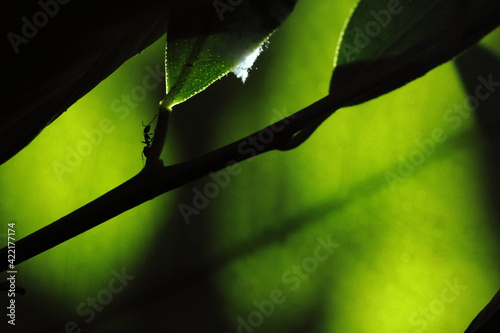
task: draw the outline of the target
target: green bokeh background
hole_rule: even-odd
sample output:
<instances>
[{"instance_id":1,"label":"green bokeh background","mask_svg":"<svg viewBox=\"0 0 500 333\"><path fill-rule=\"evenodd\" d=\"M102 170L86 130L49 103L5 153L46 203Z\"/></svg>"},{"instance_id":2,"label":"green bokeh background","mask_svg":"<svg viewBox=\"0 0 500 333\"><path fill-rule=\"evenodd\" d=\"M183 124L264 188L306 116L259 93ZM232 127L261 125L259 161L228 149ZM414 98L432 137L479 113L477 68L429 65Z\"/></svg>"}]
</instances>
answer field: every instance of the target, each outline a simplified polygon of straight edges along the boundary
<instances>
[{"instance_id":1,"label":"green bokeh background","mask_svg":"<svg viewBox=\"0 0 500 333\"><path fill-rule=\"evenodd\" d=\"M499 254L498 205L491 192L484 138L472 112L466 112L456 129L443 116L469 95L454 63L448 63L398 90L368 103L338 111L304 144L291 152L271 152L240 164L239 175L230 176L226 186L187 224L178 208L181 203L192 205L195 189L202 191L215 181L210 176L159 197L18 266L18 283L29 291L18 299L17 331L62 332L68 321L75 321L84 332L128 332L165 329L178 332L452 332L462 332L496 291L499 284ZM50 125L29 146L0 168L1 223L15 221L18 239L58 219L132 177L142 166L142 123L153 119L164 84L146 90L143 80L158 66L163 66L163 39L132 59ZM299 1L294 13L271 39L270 46L258 60L244 86L233 77L224 78L193 99L175 107L164 159L167 163L180 162L239 139L320 99L327 94L338 37L354 1ZM74 309L107 287L114 271L124 269L136 278L88 323ZM424 156L400 182L388 183L387 173L398 174L400 164L423 151ZM338 246L323 262L314 258L316 247L329 238ZM428 142L436 128L441 129L447 138L427 153L417 143ZM499 58L500 34L497 30L480 43ZM87 152L62 174L56 163L66 164L70 150ZM283 295L268 315L255 304L265 304L277 289ZM124 94L132 97L129 105L122 99ZM86 134L94 133L94 144ZM244 320L250 328L241 328Z\"/></svg>"}]
</instances>

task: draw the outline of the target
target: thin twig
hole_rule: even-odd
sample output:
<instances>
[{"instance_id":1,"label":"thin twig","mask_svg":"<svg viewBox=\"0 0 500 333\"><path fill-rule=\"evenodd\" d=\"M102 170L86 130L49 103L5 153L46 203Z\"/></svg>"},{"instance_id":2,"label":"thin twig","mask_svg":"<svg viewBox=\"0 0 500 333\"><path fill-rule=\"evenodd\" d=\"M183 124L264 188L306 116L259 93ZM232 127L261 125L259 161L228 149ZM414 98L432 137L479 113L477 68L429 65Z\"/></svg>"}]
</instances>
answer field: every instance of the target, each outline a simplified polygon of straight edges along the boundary
<instances>
[{"instance_id":1,"label":"thin twig","mask_svg":"<svg viewBox=\"0 0 500 333\"><path fill-rule=\"evenodd\" d=\"M146 158L146 168L150 168L151 164L159 165L163 166L163 163L160 159L161 154L166 141L168 130L170 115L172 111L170 107L166 107L161 103L159 104L158 119L157 124L155 128L154 133L152 144L147 157Z\"/></svg>"}]
</instances>

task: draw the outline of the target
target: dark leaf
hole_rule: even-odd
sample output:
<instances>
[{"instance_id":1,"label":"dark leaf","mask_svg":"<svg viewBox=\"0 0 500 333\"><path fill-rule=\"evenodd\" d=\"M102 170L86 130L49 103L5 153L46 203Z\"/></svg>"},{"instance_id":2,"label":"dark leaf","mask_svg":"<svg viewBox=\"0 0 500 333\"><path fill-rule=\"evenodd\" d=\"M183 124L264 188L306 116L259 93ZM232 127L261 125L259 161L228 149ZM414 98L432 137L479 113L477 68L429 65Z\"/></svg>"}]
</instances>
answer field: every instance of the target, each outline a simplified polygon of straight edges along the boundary
<instances>
[{"instance_id":1,"label":"dark leaf","mask_svg":"<svg viewBox=\"0 0 500 333\"><path fill-rule=\"evenodd\" d=\"M485 308L479 313L466 330L465 333L496 333L500 332L500 291L498 291L491 301L487 304Z\"/></svg>"},{"instance_id":2,"label":"dark leaf","mask_svg":"<svg viewBox=\"0 0 500 333\"><path fill-rule=\"evenodd\" d=\"M463 0L425 0L421 1L403 0L362 0L358 4L344 30L336 58L335 65L329 92L338 96L346 106L361 103L391 91L423 75L430 70L456 56L469 47L498 26L500 22L500 2L496 0L481 0L477 1Z\"/></svg>"}]
</instances>

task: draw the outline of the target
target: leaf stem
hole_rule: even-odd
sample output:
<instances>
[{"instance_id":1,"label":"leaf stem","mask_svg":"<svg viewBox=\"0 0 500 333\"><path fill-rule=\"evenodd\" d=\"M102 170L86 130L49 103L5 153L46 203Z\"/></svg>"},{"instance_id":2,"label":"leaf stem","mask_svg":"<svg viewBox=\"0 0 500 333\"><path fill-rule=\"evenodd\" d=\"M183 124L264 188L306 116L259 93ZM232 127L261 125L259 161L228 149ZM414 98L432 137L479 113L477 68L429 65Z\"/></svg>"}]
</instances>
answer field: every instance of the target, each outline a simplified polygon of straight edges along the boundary
<instances>
[{"instance_id":1,"label":"leaf stem","mask_svg":"<svg viewBox=\"0 0 500 333\"><path fill-rule=\"evenodd\" d=\"M166 107L161 101L159 104L158 119L157 124L154 131L153 140L147 157L146 158L146 169L154 165L159 166L157 165L163 166L163 162L160 158L162 151L166 141L168 130L170 115L172 111L170 107Z\"/></svg>"}]
</instances>

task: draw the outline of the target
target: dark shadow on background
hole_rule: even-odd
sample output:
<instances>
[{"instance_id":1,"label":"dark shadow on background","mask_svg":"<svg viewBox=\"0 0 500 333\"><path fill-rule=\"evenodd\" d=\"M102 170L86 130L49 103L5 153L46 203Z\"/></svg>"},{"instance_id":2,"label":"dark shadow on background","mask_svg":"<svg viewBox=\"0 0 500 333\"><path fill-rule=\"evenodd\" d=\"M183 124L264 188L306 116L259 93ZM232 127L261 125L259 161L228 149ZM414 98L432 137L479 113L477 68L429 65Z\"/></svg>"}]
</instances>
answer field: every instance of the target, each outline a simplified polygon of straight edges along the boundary
<instances>
[{"instance_id":1,"label":"dark shadow on background","mask_svg":"<svg viewBox=\"0 0 500 333\"><path fill-rule=\"evenodd\" d=\"M197 267L205 267L209 261L208 254L212 246L212 217L209 209L205 209L198 217L194 216L189 226L184 222L177 206L181 203L191 203L193 199L192 188L202 188L207 180L203 178L176 190L174 210L165 212L165 228L159 232L156 243L150 253L151 257L142 271L148 272L144 282L147 286L144 294L139 296L136 302L148 302L163 320L153 319L147 327L138 325L135 330L147 328L157 331L165 327L168 331L185 332L233 332L232 326L226 314L225 303L220 294L219 285L215 283L213 275L198 271ZM205 92L186 102L176 106L171 117L168 137L167 141L173 142L177 150L177 154L182 161L201 155L213 149L213 138L219 124L224 116L232 97L241 92L242 88L234 84L234 80L226 79L211 86ZM123 312L117 312L117 317L123 316ZM199 273L193 275L193 271Z\"/></svg>"},{"instance_id":2,"label":"dark shadow on background","mask_svg":"<svg viewBox=\"0 0 500 333\"><path fill-rule=\"evenodd\" d=\"M496 214L495 222L491 227L492 232L496 232L496 238L500 240L500 87L497 87L500 80L500 60L492 53L486 49L480 46L475 46L470 49L455 61L459 73L468 96L473 96L478 97L477 87L483 84L483 88L479 88L479 94L482 95L489 93L489 95L483 99L479 98L479 105L473 113L482 137L483 147L482 151L484 155L484 182L488 190L487 197L491 206ZM488 87L484 87L483 80L487 81L490 76L497 86L491 86L487 91Z\"/></svg>"}]
</instances>

